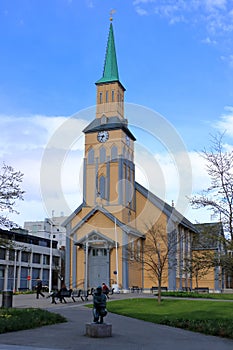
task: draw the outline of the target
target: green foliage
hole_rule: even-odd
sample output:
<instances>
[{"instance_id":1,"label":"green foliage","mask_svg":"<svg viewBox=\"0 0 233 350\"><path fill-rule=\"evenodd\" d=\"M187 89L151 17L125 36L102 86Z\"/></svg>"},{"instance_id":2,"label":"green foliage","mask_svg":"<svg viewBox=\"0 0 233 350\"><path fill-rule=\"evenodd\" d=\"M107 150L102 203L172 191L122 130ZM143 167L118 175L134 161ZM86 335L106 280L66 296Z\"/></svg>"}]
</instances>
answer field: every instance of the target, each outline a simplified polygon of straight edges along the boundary
<instances>
[{"instance_id":1,"label":"green foliage","mask_svg":"<svg viewBox=\"0 0 233 350\"><path fill-rule=\"evenodd\" d=\"M62 316L58 314L49 312L46 310L32 308L22 309L8 308L10 309L4 308L0 308L0 333L4 333L9 332L22 330L35 328L43 326L48 325L59 323L66 322L66 319Z\"/></svg>"},{"instance_id":2,"label":"green foliage","mask_svg":"<svg viewBox=\"0 0 233 350\"><path fill-rule=\"evenodd\" d=\"M108 302L107 308L109 312L111 312L126 316L135 318L150 322L167 325L207 334L231 338L233 339L233 303L224 301L220 303L212 301L196 300L163 300L160 304L156 303L154 299L149 299L139 298L137 299L129 299L118 301L114 301Z\"/></svg>"},{"instance_id":3,"label":"green foliage","mask_svg":"<svg viewBox=\"0 0 233 350\"><path fill-rule=\"evenodd\" d=\"M170 297L189 298L200 298L209 299L228 300L233 300L233 294L221 293L214 293L188 292L176 291L178 292L162 292L162 296L166 297Z\"/></svg>"}]
</instances>

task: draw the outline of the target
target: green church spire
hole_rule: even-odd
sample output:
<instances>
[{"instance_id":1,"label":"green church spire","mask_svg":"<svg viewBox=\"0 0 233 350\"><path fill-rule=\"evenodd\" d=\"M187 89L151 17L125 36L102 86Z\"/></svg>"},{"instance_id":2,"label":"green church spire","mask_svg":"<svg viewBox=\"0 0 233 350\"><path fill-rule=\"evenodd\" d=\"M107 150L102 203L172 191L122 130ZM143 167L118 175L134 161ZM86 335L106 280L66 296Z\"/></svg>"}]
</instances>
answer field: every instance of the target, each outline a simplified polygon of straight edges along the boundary
<instances>
[{"instance_id":1,"label":"green church spire","mask_svg":"<svg viewBox=\"0 0 233 350\"><path fill-rule=\"evenodd\" d=\"M96 84L119 81L119 77L118 70L116 53L115 44L114 40L113 27L112 23L110 23L110 26L108 39L106 53L104 67L103 75L102 78L97 81Z\"/></svg>"}]
</instances>

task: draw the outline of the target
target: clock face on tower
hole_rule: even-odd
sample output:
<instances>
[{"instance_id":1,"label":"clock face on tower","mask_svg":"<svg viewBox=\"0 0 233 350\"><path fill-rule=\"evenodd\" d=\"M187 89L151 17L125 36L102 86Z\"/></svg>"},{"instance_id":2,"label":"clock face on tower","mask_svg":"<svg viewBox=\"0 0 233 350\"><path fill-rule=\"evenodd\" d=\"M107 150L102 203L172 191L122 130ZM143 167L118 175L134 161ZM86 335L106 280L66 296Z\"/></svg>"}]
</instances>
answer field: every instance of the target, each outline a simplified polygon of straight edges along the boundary
<instances>
[{"instance_id":1,"label":"clock face on tower","mask_svg":"<svg viewBox=\"0 0 233 350\"><path fill-rule=\"evenodd\" d=\"M106 142L108 140L109 136L109 135L108 131L102 131L98 132L97 136L97 140L102 143Z\"/></svg>"}]
</instances>

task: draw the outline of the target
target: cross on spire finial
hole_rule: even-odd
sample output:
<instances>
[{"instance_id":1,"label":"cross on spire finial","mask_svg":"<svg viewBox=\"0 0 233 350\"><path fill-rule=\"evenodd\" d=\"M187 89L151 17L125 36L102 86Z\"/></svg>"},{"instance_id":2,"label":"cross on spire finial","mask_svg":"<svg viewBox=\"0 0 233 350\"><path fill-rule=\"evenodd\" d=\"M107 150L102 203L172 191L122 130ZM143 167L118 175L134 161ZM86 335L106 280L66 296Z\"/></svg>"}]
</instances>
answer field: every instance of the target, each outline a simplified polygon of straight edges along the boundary
<instances>
[{"instance_id":1,"label":"cross on spire finial","mask_svg":"<svg viewBox=\"0 0 233 350\"><path fill-rule=\"evenodd\" d=\"M112 9L110 12L110 21L113 21L113 19L112 15L117 12L115 11L117 10Z\"/></svg>"}]
</instances>

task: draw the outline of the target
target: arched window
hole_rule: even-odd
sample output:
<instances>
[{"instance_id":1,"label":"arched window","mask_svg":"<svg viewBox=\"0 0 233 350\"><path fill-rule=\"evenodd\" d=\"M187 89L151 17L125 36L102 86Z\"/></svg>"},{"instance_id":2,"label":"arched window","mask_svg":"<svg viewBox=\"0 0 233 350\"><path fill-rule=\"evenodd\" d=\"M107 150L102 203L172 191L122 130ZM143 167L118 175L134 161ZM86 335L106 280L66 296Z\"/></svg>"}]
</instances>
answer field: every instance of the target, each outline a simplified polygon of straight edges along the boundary
<instances>
[{"instance_id":1,"label":"arched window","mask_svg":"<svg viewBox=\"0 0 233 350\"><path fill-rule=\"evenodd\" d=\"M105 198L106 198L105 184L106 180L105 182L105 178L102 174L99 179L99 189L100 197L104 199Z\"/></svg>"},{"instance_id":2,"label":"arched window","mask_svg":"<svg viewBox=\"0 0 233 350\"><path fill-rule=\"evenodd\" d=\"M108 91L106 91L106 103L108 103Z\"/></svg>"},{"instance_id":3,"label":"arched window","mask_svg":"<svg viewBox=\"0 0 233 350\"><path fill-rule=\"evenodd\" d=\"M126 150L124 146L123 148L122 155L124 159L126 155Z\"/></svg>"},{"instance_id":4,"label":"arched window","mask_svg":"<svg viewBox=\"0 0 233 350\"><path fill-rule=\"evenodd\" d=\"M111 151L111 158L112 160L116 160L118 155L118 148L116 146L112 146Z\"/></svg>"},{"instance_id":5,"label":"arched window","mask_svg":"<svg viewBox=\"0 0 233 350\"><path fill-rule=\"evenodd\" d=\"M103 102L102 92L100 92L99 96L99 100L100 104Z\"/></svg>"},{"instance_id":6,"label":"arched window","mask_svg":"<svg viewBox=\"0 0 233 350\"><path fill-rule=\"evenodd\" d=\"M112 102L114 102L114 90L112 90Z\"/></svg>"},{"instance_id":7,"label":"arched window","mask_svg":"<svg viewBox=\"0 0 233 350\"><path fill-rule=\"evenodd\" d=\"M141 243L140 239L138 239L137 244L137 258L140 258L141 256Z\"/></svg>"},{"instance_id":8,"label":"arched window","mask_svg":"<svg viewBox=\"0 0 233 350\"><path fill-rule=\"evenodd\" d=\"M92 148L91 147L88 151L88 158L87 156L88 160L88 164L94 164L94 149Z\"/></svg>"},{"instance_id":9,"label":"arched window","mask_svg":"<svg viewBox=\"0 0 233 350\"><path fill-rule=\"evenodd\" d=\"M100 163L104 163L106 160L106 151L104 147L101 147L100 150Z\"/></svg>"}]
</instances>

